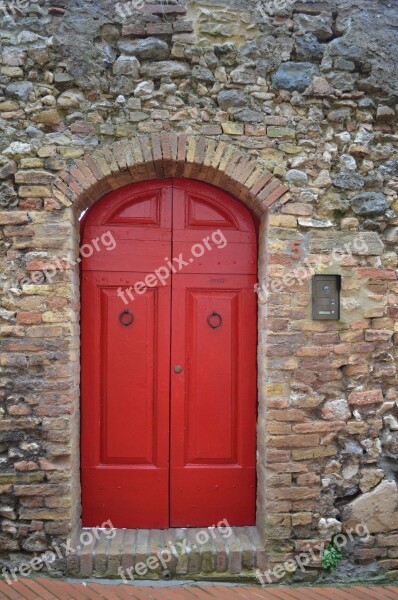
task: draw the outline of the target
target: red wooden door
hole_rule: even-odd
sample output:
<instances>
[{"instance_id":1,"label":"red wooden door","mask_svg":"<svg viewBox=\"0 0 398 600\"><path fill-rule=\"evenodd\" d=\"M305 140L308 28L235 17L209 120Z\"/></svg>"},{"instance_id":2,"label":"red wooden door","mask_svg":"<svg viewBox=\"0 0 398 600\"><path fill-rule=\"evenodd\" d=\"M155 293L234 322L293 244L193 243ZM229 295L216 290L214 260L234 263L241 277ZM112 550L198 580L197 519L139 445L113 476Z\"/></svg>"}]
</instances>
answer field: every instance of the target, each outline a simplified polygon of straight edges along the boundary
<instances>
[{"instance_id":1,"label":"red wooden door","mask_svg":"<svg viewBox=\"0 0 398 600\"><path fill-rule=\"evenodd\" d=\"M93 526L110 518L116 527L144 528L211 525L226 517L232 525L253 525L255 516L256 328L256 298L253 288L256 278L256 232L252 217L240 203L218 189L206 184L179 178L132 185L107 195L90 210L84 226L84 244L110 231L117 243L114 250L95 252L82 263L82 476L83 525ZM120 293L156 271L163 275L156 285L123 297L130 302L125 306ZM127 327L119 321L120 314L127 310L122 319L133 320Z\"/></svg>"}]
</instances>

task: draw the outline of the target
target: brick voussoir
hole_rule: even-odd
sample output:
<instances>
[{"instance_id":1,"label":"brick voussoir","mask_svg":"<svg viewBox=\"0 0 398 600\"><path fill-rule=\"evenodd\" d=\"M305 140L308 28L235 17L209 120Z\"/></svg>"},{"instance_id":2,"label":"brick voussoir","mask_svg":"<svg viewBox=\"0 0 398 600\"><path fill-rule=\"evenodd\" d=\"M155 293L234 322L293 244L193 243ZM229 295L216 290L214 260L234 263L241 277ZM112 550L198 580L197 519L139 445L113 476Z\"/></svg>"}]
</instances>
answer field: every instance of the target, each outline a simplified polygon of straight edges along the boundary
<instances>
[{"instance_id":1,"label":"brick voussoir","mask_svg":"<svg viewBox=\"0 0 398 600\"><path fill-rule=\"evenodd\" d=\"M52 193L55 198L62 204L67 207L71 206L72 203L63 192L54 186L52 188Z\"/></svg>"},{"instance_id":2,"label":"brick voussoir","mask_svg":"<svg viewBox=\"0 0 398 600\"><path fill-rule=\"evenodd\" d=\"M172 155L172 147L171 134L167 133L162 133L160 137L161 146L162 154L164 160L168 161L172 160L173 156Z\"/></svg>"},{"instance_id":3,"label":"brick voussoir","mask_svg":"<svg viewBox=\"0 0 398 600\"><path fill-rule=\"evenodd\" d=\"M76 159L75 161L76 167L82 174L89 181L92 186L96 185L98 181L94 176L94 175L85 162L81 159Z\"/></svg>"},{"instance_id":4,"label":"brick voussoir","mask_svg":"<svg viewBox=\"0 0 398 600\"><path fill-rule=\"evenodd\" d=\"M83 190L87 190L91 188L92 187L92 183L91 182L85 174L80 170L78 166L74 165L70 170L70 174L75 180L82 188Z\"/></svg>"},{"instance_id":5,"label":"brick voussoir","mask_svg":"<svg viewBox=\"0 0 398 600\"><path fill-rule=\"evenodd\" d=\"M187 142L188 138L186 134L179 134L178 139L177 160L180 162L185 162L186 158L187 146Z\"/></svg>"},{"instance_id":6,"label":"brick voussoir","mask_svg":"<svg viewBox=\"0 0 398 600\"><path fill-rule=\"evenodd\" d=\"M139 138L138 139L138 143L139 142L143 158L143 163L150 165L154 163L154 157L152 151L152 146L150 142L150 138L147 136L143 136ZM154 167L153 165L153 169L154 171Z\"/></svg>"},{"instance_id":7,"label":"brick voussoir","mask_svg":"<svg viewBox=\"0 0 398 600\"><path fill-rule=\"evenodd\" d=\"M225 150L220 161L218 169L219 173L222 175L224 174L235 152L235 147L227 145Z\"/></svg>"},{"instance_id":8,"label":"brick voussoir","mask_svg":"<svg viewBox=\"0 0 398 600\"><path fill-rule=\"evenodd\" d=\"M194 167L195 160L196 148L198 141L198 137L190 137L187 148L185 164L184 169L184 177L188 178L192 177L192 171Z\"/></svg>"},{"instance_id":9,"label":"brick voussoir","mask_svg":"<svg viewBox=\"0 0 398 600\"><path fill-rule=\"evenodd\" d=\"M172 150L169 138L166 139L162 134L161 139L161 149L163 158L164 170L164 176L167 177L172 165L174 162L172 158Z\"/></svg>"},{"instance_id":10,"label":"brick voussoir","mask_svg":"<svg viewBox=\"0 0 398 600\"><path fill-rule=\"evenodd\" d=\"M242 156L241 152L239 150L235 150L232 155L230 160L227 165L225 171L225 175L230 179L234 179L234 177L233 176L237 169L237 166Z\"/></svg>"},{"instance_id":11,"label":"brick voussoir","mask_svg":"<svg viewBox=\"0 0 398 600\"><path fill-rule=\"evenodd\" d=\"M265 209L267 208L277 200L281 198L286 193L287 189L284 185L280 185L272 192L263 200L262 199L262 204Z\"/></svg>"},{"instance_id":12,"label":"brick voussoir","mask_svg":"<svg viewBox=\"0 0 398 600\"><path fill-rule=\"evenodd\" d=\"M80 196L87 191L88 188L84 188L82 184L70 173L69 172L69 177L67 181L65 181L69 188L76 193L78 197Z\"/></svg>"},{"instance_id":13,"label":"brick voussoir","mask_svg":"<svg viewBox=\"0 0 398 600\"><path fill-rule=\"evenodd\" d=\"M174 133L170 133L168 134L171 153L171 158L174 162L177 160L178 146L178 135Z\"/></svg>"},{"instance_id":14,"label":"brick voussoir","mask_svg":"<svg viewBox=\"0 0 398 600\"><path fill-rule=\"evenodd\" d=\"M190 163L194 163L195 161L196 146L198 142L198 138L194 136L193 136L189 138L185 161L189 164Z\"/></svg>"},{"instance_id":15,"label":"brick voussoir","mask_svg":"<svg viewBox=\"0 0 398 600\"><path fill-rule=\"evenodd\" d=\"M234 175L233 179L243 185L244 185L254 171L257 165L256 161L255 161L250 158L243 155L237 166L236 172Z\"/></svg>"},{"instance_id":16,"label":"brick voussoir","mask_svg":"<svg viewBox=\"0 0 398 600\"><path fill-rule=\"evenodd\" d=\"M196 147L195 158L195 163L199 165L202 165L206 151L208 140L205 136L200 136L198 139Z\"/></svg>"},{"instance_id":17,"label":"brick voussoir","mask_svg":"<svg viewBox=\"0 0 398 600\"><path fill-rule=\"evenodd\" d=\"M98 182L102 180L104 176L100 168L100 167L95 160L91 155L83 155L85 156L81 159L92 174L95 180Z\"/></svg>"},{"instance_id":18,"label":"brick voussoir","mask_svg":"<svg viewBox=\"0 0 398 600\"><path fill-rule=\"evenodd\" d=\"M254 180L252 184L250 180L249 179L248 185L250 186L250 190L251 194L256 195L272 180L273 175L267 171L261 170L258 179Z\"/></svg>"},{"instance_id":19,"label":"brick voussoir","mask_svg":"<svg viewBox=\"0 0 398 600\"><path fill-rule=\"evenodd\" d=\"M203 170L203 162L207 147L208 140L203 136L199 138L197 143L195 152L194 163L191 169L191 174L193 178L197 179L201 178L200 175Z\"/></svg>"},{"instance_id":20,"label":"brick voussoir","mask_svg":"<svg viewBox=\"0 0 398 600\"><path fill-rule=\"evenodd\" d=\"M206 151L204 155L203 163L204 167L208 168L211 166L217 144L217 142L211 138L207 140L207 144Z\"/></svg>"},{"instance_id":21,"label":"brick voussoir","mask_svg":"<svg viewBox=\"0 0 398 600\"><path fill-rule=\"evenodd\" d=\"M160 134L156 133L152 133L150 137L152 144L151 142L153 158L154 162L159 161L163 159L162 153L161 138Z\"/></svg>"},{"instance_id":22,"label":"brick voussoir","mask_svg":"<svg viewBox=\"0 0 398 600\"><path fill-rule=\"evenodd\" d=\"M135 139L132 143L131 147L132 153L132 158L133 162L131 164L127 163L128 169L132 166L143 165L145 161L140 143L136 140Z\"/></svg>"},{"instance_id":23,"label":"brick voussoir","mask_svg":"<svg viewBox=\"0 0 398 600\"><path fill-rule=\"evenodd\" d=\"M130 142L125 144L125 154L124 159L125 165L125 169L129 169L135 162L134 152L133 148L133 144Z\"/></svg>"},{"instance_id":24,"label":"brick voussoir","mask_svg":"<svg viewBox=\"0 0 398 600\"><path fill-rule=\"evenodd\" d=\"M130 145L128 141L124 140L117 142L113 144L112 149L114 157L117 162L119 169L123 171L127 169L127 157L130 150Z\"/></svg>"},{"instance_id":25,"label":"brick voussoir","mask_svg":"<svg viewBox=\"0 0 398 600\"><path fill-rule=\"evenodd\" d=\"M254 194L252 190L256 183L260 181L263 177L267 177L268 182L271 175L268 170L265 169L257 163L254 170L248 178L245 183L245 187L249 190L251 194Z\"/></svg>"},{"instance_id":26,"label":"brick voussoir","mask_svg":"<svg viewBox=\"0 0 398 600\"><path fill-rule=\"evenodd\" d=\"M104 158L107 162L109 168L111 172L111 174L118 173L119 169L119 167L114 155L113 148L113 146L105 146L102 150Z\"/></svg>"},{"instance_id":27,"label":"brick voussoir","mask_svg":"<svg viewBox=\"0 0 398 600\"><path fill-rule=\"evenodd\" d=\"M60 180L59 180L54 183L54 188L56 188L60 190L70 201L74 201L78 198L78 194L75 193L64 181Z\"/></svg>"},{"instance_id":28,"label":"brick voussoir","mask_svg":"<svg viewBox=\"0 0 398 600\"><path fill-rule=\"evenodd\" d=\"M76 164L74 161L69 164L68 168L59 173L58 178L58 180L61 180L67 183L70 181L70 169L76 166ZM57 179L54 183L56 184L57 183Z\"/></svg>"},{"instance_id":29,"label":"brick voussoir","mask_svg":"<svg viewBox=\"0 0 398 600\"><path fill-rule=\"evenodd\" d=\"M228 145L224 142L218 142L217 146L215 148L212 161L211 166L214 171L217 171L218 168L223 155Z\"/></svg>"},{"instance_id":30,"label":"brick voussoir","mask_svg":"<svg viewBox=\"0 0 398 600\"><path fill-rule=\"evenodd\" d=\"M257 195L260 201L266 200L269 195L277 189L281 185L279 180L274 178L269 181L269 182L266 186L262 188L260 192Z\"/></svg>"},{"instance_id":31,"label":"brick voussoir","mask_svg":"<svg viewBox=\"0 0 398 600\"><path fill-rule=\"evenodd\" d=\"M105 154L104 154L103 150L98 150L93 153L93 158L100 171L101 172L103 177L105 177L111 175L111 170L108 164L108 162Z\"/></svg>"}]
</instances>

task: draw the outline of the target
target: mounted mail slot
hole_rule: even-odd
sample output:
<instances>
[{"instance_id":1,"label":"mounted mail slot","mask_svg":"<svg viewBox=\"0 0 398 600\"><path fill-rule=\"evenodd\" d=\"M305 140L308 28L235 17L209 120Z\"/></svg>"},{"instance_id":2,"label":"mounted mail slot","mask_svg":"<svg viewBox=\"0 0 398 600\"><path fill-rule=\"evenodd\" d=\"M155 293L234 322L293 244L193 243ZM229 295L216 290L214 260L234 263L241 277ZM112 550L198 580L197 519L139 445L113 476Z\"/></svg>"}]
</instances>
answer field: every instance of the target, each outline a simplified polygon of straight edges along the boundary
<instances>
[{"instance_id":1,"label":"mounted mail slot","mask_svg":"<svg viewBox=\"0 0 398 600\"><path fill-rule=\"evenodd\" d=\"M340 299L341 279L341 275L314 275L312 285L312 318L315 320L340 320Z\"/></svg>"}]
</instances>

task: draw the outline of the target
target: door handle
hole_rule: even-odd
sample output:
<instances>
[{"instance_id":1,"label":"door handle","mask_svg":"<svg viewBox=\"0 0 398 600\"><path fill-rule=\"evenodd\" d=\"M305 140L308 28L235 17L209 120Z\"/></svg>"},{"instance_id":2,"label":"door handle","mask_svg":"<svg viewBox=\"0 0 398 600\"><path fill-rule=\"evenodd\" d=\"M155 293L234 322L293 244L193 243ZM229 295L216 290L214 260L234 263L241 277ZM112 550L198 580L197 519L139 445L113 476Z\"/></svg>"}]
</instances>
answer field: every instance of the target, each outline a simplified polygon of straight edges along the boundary
<instances>
[{"instance_id":1,"label":"door handle","mask_svg":"<svg viewBox=\"0 0 398 600\"><path fill-rule=\"evenodd\" d=\"M174 368L174 372L177 374L181 374L183 370L182 366L178 365L175 365Z\"/></svg>"}]
</instances>

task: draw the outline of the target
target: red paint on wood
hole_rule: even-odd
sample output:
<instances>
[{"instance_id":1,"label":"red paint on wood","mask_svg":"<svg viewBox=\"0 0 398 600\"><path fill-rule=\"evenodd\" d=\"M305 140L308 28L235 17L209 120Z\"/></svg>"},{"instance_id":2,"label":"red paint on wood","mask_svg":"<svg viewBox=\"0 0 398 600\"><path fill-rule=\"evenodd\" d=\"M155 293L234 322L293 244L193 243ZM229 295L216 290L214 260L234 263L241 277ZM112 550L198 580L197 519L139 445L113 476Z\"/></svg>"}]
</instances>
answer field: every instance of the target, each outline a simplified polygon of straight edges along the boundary
<instances>
[{"instance_id":1,"label":"red paint on wood","mask_svg":"<svg viewBox=\"0 0 398 600\"><path fill-rule=\"evenodd\" d=\"M131 185L108 194L91 209L84 220L82 243L101 248L82 260L82 490L84 526L96 526L110 519L115 527L140 528L157 528L212 525L226 518L231 525L251 525L255 519L256 331L256 296L254 292L257 256L256 226L247 209L229 195L210 185L189 180L169 179ZM102 239L109 240L109 232L116 243L114 250L101 244ZM161 268L162 282L157 277L147 278ZM179 374L174 371L176 365L183 367ZM173 267L166 267L171 258Z\"/></svg>"}]
</instances>

